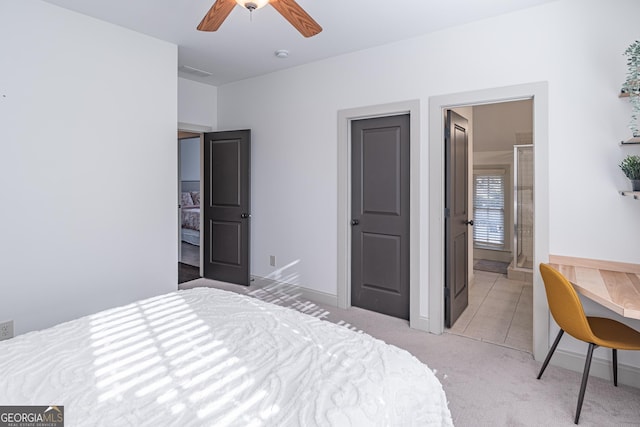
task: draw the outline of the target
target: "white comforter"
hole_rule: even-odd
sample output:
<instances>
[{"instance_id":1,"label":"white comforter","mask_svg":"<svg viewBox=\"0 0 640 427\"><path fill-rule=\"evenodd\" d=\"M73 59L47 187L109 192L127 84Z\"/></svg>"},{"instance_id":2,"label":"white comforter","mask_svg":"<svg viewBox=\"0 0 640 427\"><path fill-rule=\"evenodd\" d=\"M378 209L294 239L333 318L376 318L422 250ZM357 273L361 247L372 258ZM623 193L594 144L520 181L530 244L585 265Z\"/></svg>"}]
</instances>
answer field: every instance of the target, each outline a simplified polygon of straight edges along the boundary
<instances>
[{"instance_id":1,"label":"white comforter","mask_svg":"<svg viewBox=\"0 0 640 427\"><path fill-rule=\"evenodd\" d=\"M303 426L450 426L452 422L441 385L430 369L407 352L366 335L295 311L225 291L198 288L168 294L82 318L46 330L25 334L0 343L0 405L64 405L66 426Z\"/></svg>"}]
</instances>

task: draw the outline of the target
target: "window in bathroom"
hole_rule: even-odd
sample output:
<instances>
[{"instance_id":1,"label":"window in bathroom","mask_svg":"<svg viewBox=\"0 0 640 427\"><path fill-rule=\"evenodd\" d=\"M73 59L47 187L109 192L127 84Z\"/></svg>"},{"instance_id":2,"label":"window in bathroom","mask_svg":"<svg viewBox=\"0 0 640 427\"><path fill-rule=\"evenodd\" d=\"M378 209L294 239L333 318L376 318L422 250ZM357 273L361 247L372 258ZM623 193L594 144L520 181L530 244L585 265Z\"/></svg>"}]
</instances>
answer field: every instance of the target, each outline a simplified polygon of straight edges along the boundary
<instances>
[{"instance_id":1,"label":"window in bathroom","mask_svg":"<svg viewBox=\"0 0 640 427\"><path fill-rule=\"evenodd\" d=\"M505 170L498 169L494 170L482 170L474 173L474 187L473 191L474 221L473 232L474 246L479 248L503 250L505 246Z\"/></svg>"}]
</instances>

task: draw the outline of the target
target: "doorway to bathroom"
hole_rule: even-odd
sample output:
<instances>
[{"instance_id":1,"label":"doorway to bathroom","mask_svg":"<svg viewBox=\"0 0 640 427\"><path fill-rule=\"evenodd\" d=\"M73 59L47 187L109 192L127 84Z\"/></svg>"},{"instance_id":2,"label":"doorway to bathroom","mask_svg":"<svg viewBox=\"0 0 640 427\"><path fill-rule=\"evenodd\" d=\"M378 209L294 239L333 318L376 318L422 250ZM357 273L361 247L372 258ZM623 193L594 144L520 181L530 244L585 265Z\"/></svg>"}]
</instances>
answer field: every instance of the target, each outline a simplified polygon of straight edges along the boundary
<instances>
[{"instance_id":1,"label":"doorway to bathroom","mask_svg":"<svg viewBox=\"0 0 640 427\"><path fill-rule=\"evenodd\" d=\"M468 120L469 155L467 177L467 222L472 224L467 243L468 305L447 331L453 333L526 351L533 352L533 294L534 192L533 99L451 108L455 112Z\"/></svg>"}]
</instances>

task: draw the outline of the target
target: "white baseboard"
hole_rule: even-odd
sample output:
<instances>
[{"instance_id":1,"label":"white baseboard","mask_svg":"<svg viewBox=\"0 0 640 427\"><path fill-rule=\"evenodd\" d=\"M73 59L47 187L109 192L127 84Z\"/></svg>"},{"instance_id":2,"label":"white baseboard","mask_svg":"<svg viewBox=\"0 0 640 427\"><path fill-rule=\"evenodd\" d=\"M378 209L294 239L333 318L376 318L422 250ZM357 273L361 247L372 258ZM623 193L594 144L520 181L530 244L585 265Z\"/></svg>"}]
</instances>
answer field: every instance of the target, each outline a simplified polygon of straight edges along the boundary
<instances>
[{"instance_id":1,"label":"white baseboard","mask_svg":"<svg viewBox=\"0 0 640 427\"><path fill-rule=\"evenodd\" d=\"M580 354L564 350L556 350L549 364L582 373L583 373L586 356L586 348L585 353ZM618 383L638 388L640 388L640 368L635 367L618 363ZM590 370L590 375L607 380L613 381L613 377L611 361L609 360L593 357Z\"/></svg>"},{"instance_id":2,"label":"white baseboard","mask_svg":"<svg viewBox=\"0 0 640 427\"><path fill-rule=\"evenodd\" d=\"M297 298L307 299L313 302L328 305L334 307L338 307L338 301L337 296L323 292L314 290L272 279L259 276L252 275L252 286L268 290L272 288L278 291ZM416 319L412 318L410 322L410 327L421 331L430 332L429 327L429 317L420 316Z\"/></svg>"},{"instance_id":3,"label":"white baseboard","mask_svg":"<svg viewBox=\"0 0 640 427\"><path fill-rule=\"evenodd\" d=\"M264 288L274 287L290 295L294 295L297 297L310 300L310 301L335 307L338 307L337 295L333 295L323 292L310 289L297 285L295 285L259 276L252 276L253 280L252 285L257 287Z\"/></svg>"},{"instance_id":4,"label":"white baseboard","mask_svg":"<svg viewBox=\"0 0 640 427\"><path fill-rule=\"evenodd\" d=\"M416 318L411 318L410 321L410 328L423 331L426 332L430 332L429 325L429 317L419 316Z\"/></svg>"}]
</instances>

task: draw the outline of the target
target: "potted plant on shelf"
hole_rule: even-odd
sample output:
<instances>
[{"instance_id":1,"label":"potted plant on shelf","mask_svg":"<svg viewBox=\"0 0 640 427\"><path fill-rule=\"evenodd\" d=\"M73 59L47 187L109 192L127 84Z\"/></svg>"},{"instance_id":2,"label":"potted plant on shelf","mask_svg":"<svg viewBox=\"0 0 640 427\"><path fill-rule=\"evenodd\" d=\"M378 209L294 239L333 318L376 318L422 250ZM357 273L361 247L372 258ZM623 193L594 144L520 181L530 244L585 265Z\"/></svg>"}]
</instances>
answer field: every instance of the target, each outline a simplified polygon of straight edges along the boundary
<instances>
[{"instance_id":1,"label":"potted plant on shelf","mask_svg":"<svg viewBox=\"0 0 640 427\"><path fill-rule=\"evenodd\" d=\"M634 138L640 137L640 133L638 119L640 116L640 41L635 41L625 50L624 55L627 56L627 74L625 82L623 85L622 92L628 94L632 108L632 112L629 127L631 129Z\"/></svg>"},{"instance_id":2,"label":"potted plant on shelf","mask_svg":"<svg viewBox=\"0 0 640 427\"><path fill-rule=\"evenodd\" d=\"M640 191L640 156L636 155L629 155L623 159L619 166L628 179L631 181L632 187L632 191Z\"/></svg>"}]
</instances>

